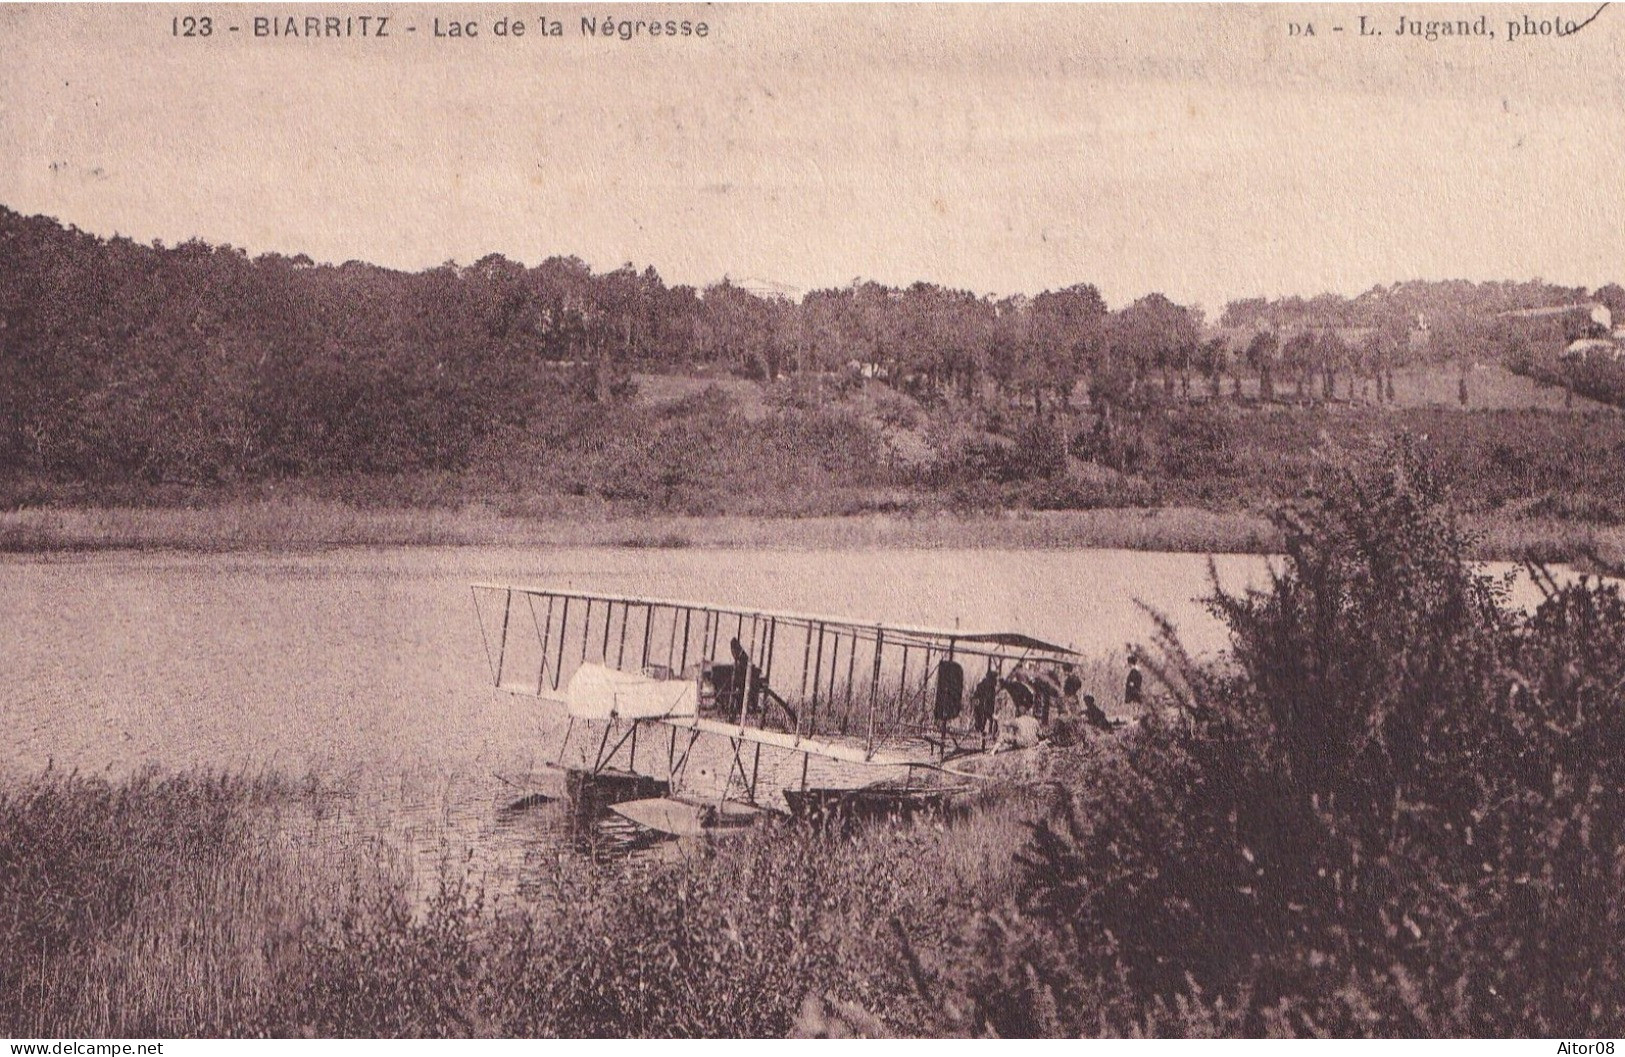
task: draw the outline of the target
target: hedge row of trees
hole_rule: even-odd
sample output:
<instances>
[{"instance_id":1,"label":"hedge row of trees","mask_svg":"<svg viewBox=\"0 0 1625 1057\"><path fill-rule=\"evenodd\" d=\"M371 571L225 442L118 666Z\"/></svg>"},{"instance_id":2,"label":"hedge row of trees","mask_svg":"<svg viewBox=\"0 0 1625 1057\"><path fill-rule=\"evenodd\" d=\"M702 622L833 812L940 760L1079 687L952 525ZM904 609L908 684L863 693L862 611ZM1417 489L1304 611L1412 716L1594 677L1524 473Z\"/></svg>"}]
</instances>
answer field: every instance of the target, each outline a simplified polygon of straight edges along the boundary
<instances>
[{"instance_id":1,"label":"hedge row of trees","mask_svg":"<svg viewBox=\"0 0 1625 1057\"><path fill-rule=\"evenodd\" d=\"M1278 299L1252 298L1229 302L1222 314L1220 324L1232 328L1287 328L1306 325L1351 328L1379 328L1397 319L1405 323L1421 316L1438 320L1458 316L1488 319L1509 312L1596 300L1608 306L1615 315L1625 311L1625 288L1614 282L1589 293L1585 287L1567 287L1538 280L1523 282L1472 282L1456 280L1428 282L1416 281L1376 286L1354 298L1328 293L1308 298L1289 296Z\"/></svg>"},{"instance_id":2,"label":"hedge row of trees","mask_svg":"<svg viewBox=\"0 0 1625 1057\"><path fill-rule=\"evenodd\" d=\"M1521 349L1507 361L1509 368L1544 385L1561 387L1570 398L1577 394L1605 404L1625 408L1625 362L1601 356L1564 356L1549 348L1543 349Z\"/></svg>"},{"instance_id":3,"label":"hedge row of trees","mask_svg":"<svg viewBox=\"0 0 1625 1057\"><path fill-rule=\"evenodd\" d=\"M789 371L846 369L850 363L922 392L977 394L989 385L1029 393L1040 406L1046 394L1069 392L1085 365L1105 353L1108 311L1091 286L998 302L921 283L903 292L868 283L810 294L800 303L759 296L726 280L703 291L665 284L652 269L596 273L574 258L552 258L531 269L498 256L408 274L354 262L337 266L192 242L170 248L98 237L0 209L0 465L57 479L209 482L238 478L465 467L481 439L500 427L520 428L557 405L614 401L630 370L706 366L771 379ZM1119 315L1118 346L1148 363L1196 333L1188 314L1159 296Z\"/></svg>"},{"instance_id":4,"label":"hedge row of trees","mask_svg":"<svg viewBox=\"0 0 1625 1057\"><path fill-rule=\"evenodd\" d=\"M1499 306L1570 300L1586 292L1537 284L1409 284L1355 298L1236 302L1224 312L1225 331L1204 335L1202 313L1154 293L1112 312L1091 284L1000 299L921 282L902 290L862 281L792 300L756 294L727 280L702 290L665 284L653 269L594 273L577 258L553 258L529 268L496 255L409 274L352 261L338 266L193 242L174 247L104 239L0 208L0 466L60 480L212 481L465 467L493 429L525 429L537 414L562 404L615 401L630 370L708 366L766 380L795 372L862 371L925 400L1017 398L1042 416L1086 383L1091 404L1105 413L1191 393L1197 377L1218 397L1228 376L1237 396L1243 371L1258 376L1263 397L1273 399L1277 378L1292 379L1300 397L1337 395L1339 379L1375 379L1378 397L1391 388L1390 371L1413 355L1415 307L1455 306L1440 313L1441 349L1491 348L1512 340L1481 321Z\"/></svg>"},{"instance_id":5,"label":"hedge row of trees","mask_svg":"<svg viewBox=\"0 0 1625 1057\"><path fill-rule=\"evenodd\" d=\"M162 249L64 231L52 221L6 215L0 230L0 460L54 478L206 481L238 477L459 466L491 423L519 420L556 393L558 378L523 368L514 310L497 282L472 283L451 267L411 276L359 264L327 269L271 254L251 261L242 252L195 243Z\"/></svg>"}]
</instances>

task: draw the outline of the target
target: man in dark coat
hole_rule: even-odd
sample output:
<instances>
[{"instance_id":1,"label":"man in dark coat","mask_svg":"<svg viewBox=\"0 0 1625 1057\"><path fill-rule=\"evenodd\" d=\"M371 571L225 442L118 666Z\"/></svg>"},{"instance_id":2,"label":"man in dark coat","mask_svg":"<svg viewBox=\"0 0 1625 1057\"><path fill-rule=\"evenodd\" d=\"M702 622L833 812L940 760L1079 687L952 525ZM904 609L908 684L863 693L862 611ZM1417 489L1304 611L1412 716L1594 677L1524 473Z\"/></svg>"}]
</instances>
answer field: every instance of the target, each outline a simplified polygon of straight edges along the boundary
<instances>
[{"instance_id":1,"label":"man in dark coat","mask_svg":"<svg viewBox=\"0 0 1625 1057\"><path fill-rule=\"evenodd\" d=\"M1046 668L1033 673L1029 678L1029 682L1035 694L1037 714L1043 726L1048 727L1052 719L1052 714L1061 712L1062 685L1060 680L1053 670Z\"/></svg>"},{"instance_id":2,"label":"man in dark coat","mask_svg":"<svg viewBox=\"0 0 1625 1057\"><path fill-rule=\"evenodd\" d=\"M1002 681L1001 686L1010 698L1016 717L1032 714L1035 706L1035 694L1023 670L1018 667L1009 678Z\"/></svg>"},{"instance_id":3,"label":"man in dark coat","mask_svg":"<svg viewBox=\"0 0 1625 1057\"><path fill-rule=\"evenodd\" d=\"M994 667L990 664L985 674L972 690L971 699L972 704L973 726L976 732L987 734L993 733L993 721L996 709L999 676Z\"/></svg>"}]
</instances>

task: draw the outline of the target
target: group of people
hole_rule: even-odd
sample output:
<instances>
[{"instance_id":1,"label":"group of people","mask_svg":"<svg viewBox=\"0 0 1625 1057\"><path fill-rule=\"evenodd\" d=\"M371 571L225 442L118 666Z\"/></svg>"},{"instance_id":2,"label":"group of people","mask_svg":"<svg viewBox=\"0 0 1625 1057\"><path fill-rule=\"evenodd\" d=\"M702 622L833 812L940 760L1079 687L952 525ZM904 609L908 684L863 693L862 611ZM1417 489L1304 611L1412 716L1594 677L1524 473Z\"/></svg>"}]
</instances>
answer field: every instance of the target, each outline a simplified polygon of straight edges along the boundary
<instances>
[{"instance_id":1,"label":"group of people","mask_svg":"<svg viewBox=\"0 0 1625 1057\"><path fill-rule=\"evenodd\" d=\"M1005 675L999 662L990 660L986 672L969 693L973 730L997 738L999 744L1027 748L1047 734L1055 744L1070 744L1082 740L1086 727L1105 732L1122 726L1122 721L1111 719L1091 694L1083 693L1083 680L1072 663L1030 664L1021 660ZM716 708L728 716L760 713L770 702L780 705L792 727L798 726L796 711L770 687L737 636L729 642L732 663L710 665ZM964 705L964 668L949 658L938 663L935 717L943 725L959 716ZM1135 656L1130 655L1122 702L1127 706L1143 705L1144 679Z\"/></svg>"},{"instance_id":2,"label":"group of people","mask_svg":"<svg viewBox=\"0 0 1625 1057\"><path fill-rule=\"evenodd\" d=\"M1066 744L1081 739L1083 726L1106 732L1122 725L1108 716L1091 694L1082 693L1083 681L1072 664L1038 667L1019 662L1006 676L991 664L971 693L973 727L977 732L993 735L1018 748L1034 745L1042 734L1049 733L1053 740ZM1143 704L1143 676L1135 658L1131 657L1123 694L1125 706ZM1002 721L998 717L1001 692L1011 714Z\"/></svg>"}]
</instances>

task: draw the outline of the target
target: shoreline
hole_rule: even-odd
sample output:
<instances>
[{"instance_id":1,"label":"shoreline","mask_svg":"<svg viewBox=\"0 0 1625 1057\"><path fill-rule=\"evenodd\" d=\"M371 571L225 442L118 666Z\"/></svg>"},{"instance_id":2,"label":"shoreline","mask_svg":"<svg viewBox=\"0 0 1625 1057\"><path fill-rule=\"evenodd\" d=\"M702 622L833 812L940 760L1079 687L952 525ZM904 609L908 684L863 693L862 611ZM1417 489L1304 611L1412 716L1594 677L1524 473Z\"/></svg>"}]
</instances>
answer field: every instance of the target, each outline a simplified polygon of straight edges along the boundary
<instances>
[{"instance_id":1,"label":"shoreline","mask_svg":"<svg viewBox=\"0 0 1625 1057\"><path fill-rule=\"evenodd\" d=\"M202 508L85 507L37 508L0 512L0 553L65 553L112 550L245 551L295 551L355 547L438 546L497 546L829 550L879 548L920 549L968 548L1037 549L1105 548L1197 552L1269 553L1277 533L1263 515L1187 508L1117 508L1082 511L919 512L812 516L729 515L511 515L475 503L461 508L364 509L331 500L304 499L240 502Z\"/></svg>"},{"instance_id":2,"label":"shoreline","mask_svg":"<svg viewBox=\"0 0 1625 1057\"><path fill-rule=\"evenodd\" d=\"M1192 507L1115 508L1069 511L946 512L825 516L531 516L504 514L480 503L452 508L363 509L333 500L299 499L223 503L205 508L109 507L33 508L0 512L0 555L63 554L112 551L293 552L364 547L586 547L823 550L876 549L1112 549L1196 553L1277 554L1280 536L1264 514L1250 511L1215 511ZM1545 519L1463 515L1462 525L1478 538L1473 555L1481 560L1562 562L1599 556L1616 561L1625 551L1625 526Z\"/></svg>"}]
</instances>

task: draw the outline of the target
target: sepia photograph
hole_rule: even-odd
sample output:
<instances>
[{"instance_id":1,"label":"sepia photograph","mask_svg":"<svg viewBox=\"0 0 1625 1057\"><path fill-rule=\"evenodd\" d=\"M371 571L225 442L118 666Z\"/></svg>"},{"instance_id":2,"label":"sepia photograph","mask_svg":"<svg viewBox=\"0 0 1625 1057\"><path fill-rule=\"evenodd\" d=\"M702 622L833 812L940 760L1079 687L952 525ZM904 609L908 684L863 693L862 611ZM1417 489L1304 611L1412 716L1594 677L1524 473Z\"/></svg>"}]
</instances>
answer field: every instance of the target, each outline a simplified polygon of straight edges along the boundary
<instances>
[{"instance_id":1,"label":"sepia photograph","mask_svg":"<svg viewBox=\"0 0 1625 1057\"><path fill-rule=\"evenodd\" d=\"M302 4L0 3L0 1033L15 1054L187 1054L185 1039L1537 1039L1544 1054L1608 1057L1625 1024L1625 7L1589 4Z\"/></svg>"}]
</instances>

